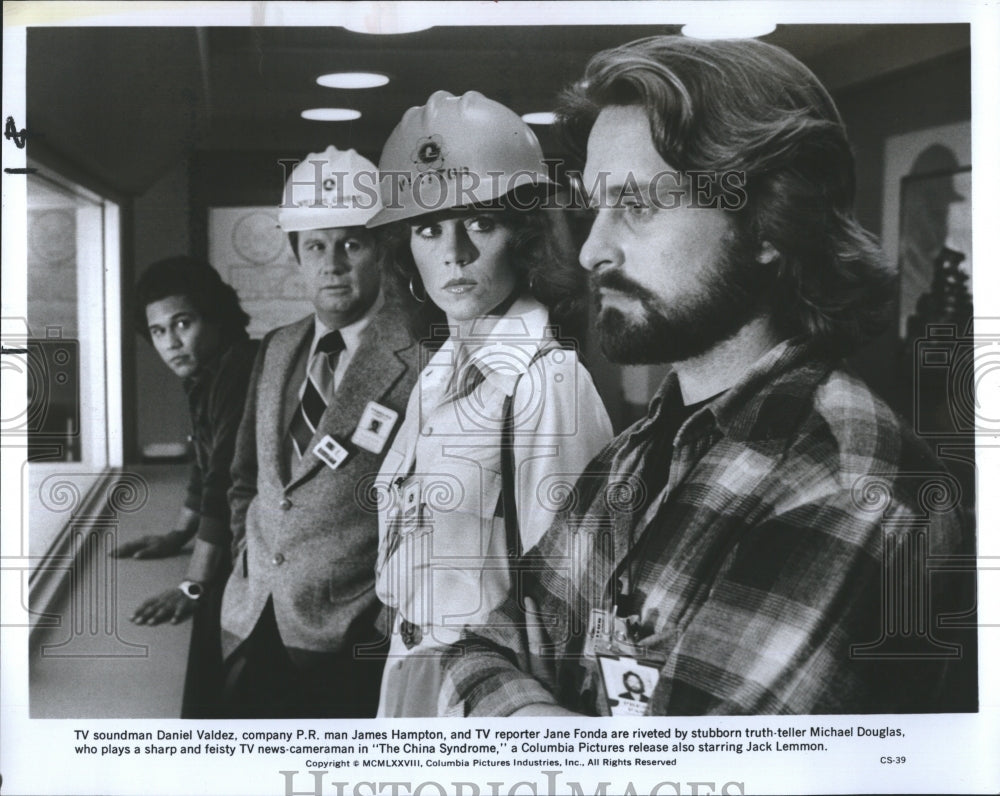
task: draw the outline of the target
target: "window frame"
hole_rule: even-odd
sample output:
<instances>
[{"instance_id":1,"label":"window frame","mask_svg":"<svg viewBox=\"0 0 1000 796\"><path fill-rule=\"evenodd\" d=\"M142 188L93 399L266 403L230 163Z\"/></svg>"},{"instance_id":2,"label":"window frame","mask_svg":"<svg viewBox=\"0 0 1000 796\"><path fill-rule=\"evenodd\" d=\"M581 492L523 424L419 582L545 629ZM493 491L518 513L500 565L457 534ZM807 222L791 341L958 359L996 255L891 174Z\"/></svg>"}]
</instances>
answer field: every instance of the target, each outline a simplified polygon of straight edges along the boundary
<instances>
[{"instance_id":1,"label":"window frame","mask_svg":"<svg viewBox=\"0 0 1000 796\"><path fill-rule=\"evenodd\" d=\"M75 514L94 504L109 476L124 466L125 446L124 442L123 305L122 211L121 202L29 157L29 180L37 180L57 192L79 200L77 221L88 213L100 214L86 230L77 225L76 285L77 335L79 345L81 461L70 462L53 460L25 461L22 471L22 504L25 508L22 549L30 558L29 582L35 623L49 597L57 592L67 568L67 556L72 556L71 528ZM75 507L64 514L55 513L43 523L38 490L51 478L69 478L80 491ZM47 329L29 329L33 338L45 338ZM100 266L83 268L80 263L96 262ZM27 238L28 228L26 212L24 233ZM26 211L32 208L30 201L26 201Z\"/></svg>"}]
</instances>

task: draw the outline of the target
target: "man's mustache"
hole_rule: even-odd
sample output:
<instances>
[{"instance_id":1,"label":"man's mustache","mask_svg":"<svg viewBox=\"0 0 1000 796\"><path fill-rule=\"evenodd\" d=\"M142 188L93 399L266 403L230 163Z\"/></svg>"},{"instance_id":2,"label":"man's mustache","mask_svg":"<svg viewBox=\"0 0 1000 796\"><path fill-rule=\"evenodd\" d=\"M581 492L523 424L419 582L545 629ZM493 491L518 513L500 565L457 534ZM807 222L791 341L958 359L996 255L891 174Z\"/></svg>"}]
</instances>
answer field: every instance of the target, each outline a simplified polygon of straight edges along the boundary
<instances>
[{"instance_id":1,"label":"man's mustache","mask_svg":"<svg viewBox=\"0 0 1000 796\"><path fill-rule=\"evenodd\" d=\"M602 289L613 290L630 296L644 302L656 304L656 298L654 294L643 286L616 270L599 273L592 273L590 279L590 285L595 298L599 300L598 290Z\"/></svg>"}]
</instances>

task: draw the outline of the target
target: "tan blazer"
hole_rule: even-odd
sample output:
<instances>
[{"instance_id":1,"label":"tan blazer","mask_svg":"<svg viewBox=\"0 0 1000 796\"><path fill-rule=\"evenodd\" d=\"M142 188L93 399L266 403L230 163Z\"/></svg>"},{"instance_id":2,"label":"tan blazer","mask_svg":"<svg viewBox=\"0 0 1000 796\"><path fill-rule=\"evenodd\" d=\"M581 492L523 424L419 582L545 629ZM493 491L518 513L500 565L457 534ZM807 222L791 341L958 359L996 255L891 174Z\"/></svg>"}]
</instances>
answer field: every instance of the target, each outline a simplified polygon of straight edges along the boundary
<instances>
[{"instance_id":1,"label":"tan blazer","mask_svg":"<svg viewBox=\"0 0 1000 796\"><path fill-rule=\"evenodd\" d=\"M419 369L418 348L399 309L388 301L363 332L361 343L318 426L308 454L290 468L286 436L296 406L314 326L313 316L270 332L263 341L253 371L233 462L230 498L235 559L222 604L223 655L227 658L252 630L271 596L278 628L286 649L336 653L348 648L355 638L370 638L379 603L374 590L374 572L378 543L378 517L365 486L375 479L392 437L378 455L349 443L367 402L373 400L400 413L394 433L401 423ZM335 471L310 451L327 434L353 452Z\"/></svg>"}]
</instances>

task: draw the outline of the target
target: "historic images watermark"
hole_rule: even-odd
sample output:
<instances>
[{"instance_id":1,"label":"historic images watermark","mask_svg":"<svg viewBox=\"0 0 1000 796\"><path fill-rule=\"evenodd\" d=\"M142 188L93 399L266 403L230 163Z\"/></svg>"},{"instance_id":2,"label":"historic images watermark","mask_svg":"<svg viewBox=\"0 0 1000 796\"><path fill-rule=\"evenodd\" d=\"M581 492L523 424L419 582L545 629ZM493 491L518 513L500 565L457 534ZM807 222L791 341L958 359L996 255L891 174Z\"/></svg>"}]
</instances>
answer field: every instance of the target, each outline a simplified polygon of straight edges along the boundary
<instances>
[{"instance_id":1,"label":"historic images watermark","mask_svg":"<svg viewBox=\"0 0 1000 796\"><path fill-rule=\"evenodd\" d=\"M505 205L518 211L562 209L643 209L670 210L685 207L740 211L747 203L746 176L744 171L665 170L649 175L628 174L622 181L609 185L609 173L600 173L588 184L579 170L568 169L562 160L545 161L559 183L570 186L570 190L522 190L527 187L540 187L537 173L525 171L490 171L483 175L461 166L419 171L392 171L324 172L325 161L309 161L315 168L314 180L292 181L292 170L302 162L296 159L278 160L284 193L280 208L301 207L369 210L380 207L390 210L404 208L403 196L427 213L457 206L473 206L480 203L479 195L504 196ZM313 187L313 192L300 191L298 197L293 196L294 188Z\"/></svg>"},{"instance_id":2,"label":"historic images watermark","mask_svg":"<svg viewBox=\"0 0 1000 796\"><path fill-rule=\"evenodd\" d=\"M489 781L480 783L460 780L363 780L354 782L327 780L328 771L316 770L304 772L284 770L278 772L284 779L284 796L389 796L510 796L585 796L591 792L596 796L635 796L642 793L652 796L709 796L715 794L726 796L741 796L747 792L743 781L694 780L690 781L664 780L649 786L645 784L637 785L631 781L602 781L591 787L585 787L580 781L566 778L566 771L555 769L539 770L540 779L513 782ZM311 775L311 784L306 778L306 774Z\"/></svg>"}]
</instances>

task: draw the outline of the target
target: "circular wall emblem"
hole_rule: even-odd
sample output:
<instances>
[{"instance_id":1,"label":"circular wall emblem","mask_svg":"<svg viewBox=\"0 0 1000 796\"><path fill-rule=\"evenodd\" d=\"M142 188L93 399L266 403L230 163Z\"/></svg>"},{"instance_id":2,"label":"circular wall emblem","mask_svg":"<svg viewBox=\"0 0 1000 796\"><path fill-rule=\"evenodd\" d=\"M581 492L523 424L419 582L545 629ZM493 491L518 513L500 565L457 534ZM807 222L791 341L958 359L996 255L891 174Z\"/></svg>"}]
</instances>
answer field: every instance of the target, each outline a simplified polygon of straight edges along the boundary
<instances>
[{"instance_id":1,"label":"circular wall emblem","mask_svg":"<svg viewBox=\"0 0 1000 796\"><path fill-rule=\"evenodd\" d=\"M282 252L285 239L284 234L278 229L275 216L271 213L253 209L239 218L232 228L231 241L234 250L243 260L260 265L268 264L274 261Z\"/></svg>"}]
</instances>

